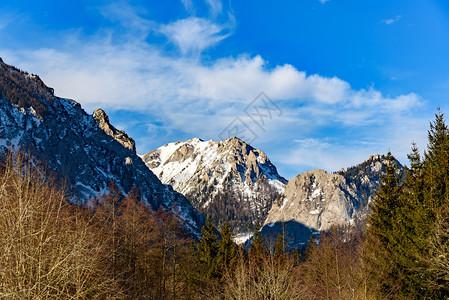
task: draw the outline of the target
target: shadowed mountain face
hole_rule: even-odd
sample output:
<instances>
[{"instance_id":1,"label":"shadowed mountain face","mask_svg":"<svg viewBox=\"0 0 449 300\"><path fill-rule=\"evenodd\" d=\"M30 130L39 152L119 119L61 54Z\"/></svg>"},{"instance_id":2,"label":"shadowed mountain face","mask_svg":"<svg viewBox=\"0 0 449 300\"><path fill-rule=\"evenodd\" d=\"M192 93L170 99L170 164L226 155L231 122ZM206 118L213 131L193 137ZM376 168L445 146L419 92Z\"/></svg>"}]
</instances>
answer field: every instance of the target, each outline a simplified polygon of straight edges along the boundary
<instances>
[{"instance_id":1,"label":"shadowed mountain face","mask_svg":"<svg viewBox=\"0 0 449 300\"><path fill-rule=\"evenodd\" d=\"M233 226L236 233L243 233L252 230L254 222L259 222L264 220L274 200L285 188L286 180L278 174L276 168L267 157L263 151L254 148L238 138L226 139L220 142L204 141L196 138L188 141L167 144L143 156L143 160L146 164L159 178L164 183L172 185L175 190L185 195L196 209L212 218L218 226L227 221Z\"/></svg>"},{"instance_id":2,"label":"shadowed mountain face","mask_svg":"<svg viewBox=\"0 0 449 300\"><path fill-rule=\"evenodd\" d=\"M279 235L284 237L285 246L290 249L295 249L299 247L299 249L305 249L308 241L309 241L313 234L320 234L317 231L310 228L299 222L292 220L288 221L271 223L267 226L264 226L261 230L261 234L269 248L273 249L277 238Z\"/></svg>"},{"instance_id":3,"label":"shadowed mountain face","mask_svg":"<svg viewBox=\"0 0 449 300\"><path fill-rule=\"evenodd\" d=\"M0 61L0 150L5 151L9 148L26 150L45 163L67 182L70 192L81 199L86 199L105 192L109 183L113 180L126 194L136 187L141 197L154 208L162 207L167 210L173 210L184 219L189 230L198 234L203 222L203 217L190 204L184 196L176 192L169 186L163 184L145 165L135 151L134 141L123 131L118 130L110 124L107 115L101 110L96 110L93 116L87 114L76 101L55 97L52 89L47 87L38 77L19 70Z\"/></svg>"}]
</instances>

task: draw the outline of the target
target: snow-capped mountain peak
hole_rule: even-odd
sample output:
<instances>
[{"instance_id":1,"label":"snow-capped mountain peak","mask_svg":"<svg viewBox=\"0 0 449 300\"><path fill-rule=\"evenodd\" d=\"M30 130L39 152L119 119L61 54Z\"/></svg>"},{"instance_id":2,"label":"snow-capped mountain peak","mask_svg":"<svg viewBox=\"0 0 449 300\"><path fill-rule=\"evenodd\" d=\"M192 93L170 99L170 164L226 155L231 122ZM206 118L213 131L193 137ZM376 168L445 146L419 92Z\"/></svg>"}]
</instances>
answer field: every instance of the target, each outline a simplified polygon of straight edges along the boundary
<instances>
[{"instance_id":1,"label":"snow-capped mountain peak","mask_svg":"<svg viewBox=\"0 0 449 300\"><path fill-rule=\"evenodd\" d=\"M277 170L263 151L256 148L235 137L218 142L210 140L206 141L196 138L181 142L170 143L140 157L146 164L163 183L169 184L177 191L185 195L197 210L216 218L218 225L227 220L232 223L233 219L229 220L229 215L235 215L234 222L237 231L250 228L253 222L263 220L277 194L284 191L287 180L278 174ZM221 211L217 211L217 207L229 206ZM249 221L241 222L241 218Z\"/></svg>"}]
</instances>

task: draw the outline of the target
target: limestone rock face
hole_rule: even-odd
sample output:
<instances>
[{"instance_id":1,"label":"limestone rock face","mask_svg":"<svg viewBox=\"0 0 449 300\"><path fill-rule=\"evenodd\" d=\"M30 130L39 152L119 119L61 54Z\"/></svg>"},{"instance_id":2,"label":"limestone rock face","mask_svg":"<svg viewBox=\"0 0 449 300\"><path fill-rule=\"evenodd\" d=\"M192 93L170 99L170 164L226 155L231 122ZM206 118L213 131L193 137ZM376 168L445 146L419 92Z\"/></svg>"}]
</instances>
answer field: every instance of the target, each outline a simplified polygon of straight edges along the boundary
<instances>
[{"instance_id":1,"label":"limestone rock face","mask_svg":"<svg viewBox=\"0 0 449 300\"><path fill-rule=\"evenodd\" d=\"M307 227L316 231L327 230L333 225L349 224L352 220L356 212L355 207L357 207L357 193L347 185L344 176L337 174L330 174L323 170L313 170L299 174L290 180L283 195L279 199L273 206L265 222L267 224L278 222L285 222L293 220L306 226Z\"/></svg>"},{"instance_id":2,"label":"limestone rock face","mask_svg":"<svg viewBox=\"0 0 449 300\"><path fill-rule=\"evenodd\" d=\"M262 229L263 234L273 237L284 231L295 244L305 244L312 234L327 230L334 225L351 225L364 222L370 211L370 206L373 202L374 195L380 186L380 176L383 172L384 156L377 154L373 154L360 164L346 169L342 169L337 173L330 174L323 170L314 170L299 174L288 182L284 193L273 204ZM405 171L397 160L396 165L400 171Z\"/></svg>"},{"instance_id":3,"label":"limestone rock face","mask_svg":"<svg viewBox=\"0 0 449 300\"><path fill-rule=\"evenodd\" d=\"M45 86L37 76L26 73L4 63L0 62L0 121L0 153L12 148L26 150L46 164L62 180L66 182L71 196L84 200L105 192L109 183L113 181L124 193L130 192L132 188L138 188L141 198L156 209L160 207L170 210L175 209L186 222L186 226L194 233L199 234L204 218L190 204L184 196L176 192L169 186L163 184L145 165L135 152L134 141L123 132L111 125L107 116L102 110L96 110L93 116L87 114L76 101L55 97L52 89Z\"/></svg>"},{"instance_id":4,"label":"limestone rock face","mask_svg":"<svg viewBox=\"0 0 449 300\"><path fill-rule=\"evenodd\" d=\"M188 141L167 144L141 157L146 164L159 178L164 183L169 184L177 191L185 195L194 207L205 214L212 216L219 226L225 221L230 222L238 233L250 231L254 222L264 220L274 200L284 189L287 181L277 173L276 167L272 164L263 151L254 148L238 138L226 139L220 142L211 141L205 141L195 138Z\"/></svg>"}]
</instances>

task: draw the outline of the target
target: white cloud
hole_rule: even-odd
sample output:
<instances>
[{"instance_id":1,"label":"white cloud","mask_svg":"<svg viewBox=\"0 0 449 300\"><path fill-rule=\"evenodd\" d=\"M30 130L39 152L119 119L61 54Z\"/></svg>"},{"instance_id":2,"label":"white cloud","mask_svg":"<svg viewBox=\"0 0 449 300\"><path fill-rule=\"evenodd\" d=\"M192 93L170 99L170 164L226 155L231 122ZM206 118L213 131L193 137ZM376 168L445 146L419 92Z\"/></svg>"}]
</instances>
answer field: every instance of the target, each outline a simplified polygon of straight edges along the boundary
<instances>
[{"instance_id":1,"label":"white cloud","mask_svg":"<svg viewBox=\"0 0 449 300\"><path fill-rule=\"evenodd\" d=\"M221 14L223 11L223 6L221 0L202 0L202 2L205 2L209 8L209 13L210 17L214 18ZM195 7L193 1L194 0L180 0L183 5L186 11L190 13L194 13L195 11Z\"/></svg>"},{"instance_id":2,"label":"white cloud","mask_svg":"<svg viewBox=\"0 0 449 300\"><path fill-rule=\"evenodd\" d=\"M311 169L317 166L329 172L333 172L354 165L363 161L372 153L366 151L366 147L371 149L376 146L369 143L365 144L360 143L360 141L345 141L345 145L342 145L337 141L327 138L303 138L305 139L295 140L295 144L283 158L282 162L286 164L291 164L303 166L307 169Z\"/></svg>"},{"instance_id":3,"label":"white cloud","mask_svg":"<svg viewBox=\"0 0 449 300\"><path fill-rule=\"evenodd\" d=\"M318 0L320 3L325 4L325 3L331 1L329 0Z\"/></svg>"},{"instance_id":4,"label":"white cloud","mask_svg":"<svg viewBox=\"0 0 449 300\"><path fill-rule=\"evenodd\" d=\"M108 37L101 40L95 38L92 42L78 41L75 45L73 39L67 49L43 49L24 51L9 51L3 50L5 61L17 65L21 68L41 75L47 84L53 87L58 95L73 98L79 101L90 110L99 107L140 111L157 112L174 126L193 133L202 131L203 135L213 135L221 131L229 120L243 114L242 110L256 96L263 91L287 110L282 120L277 120L279 126L290 127L300 123L309 123L309 127L320 126L364 126L387 122L391 116L409 111L420 104L420 98L412 93L395 97L389 97L372 88L367 90L353 90L347 82L335 77L329 78L317 75L309 75L288 64L268 68L264 59L259 56L245 56L225 58L206 65L197 60L181 57L166 56L156 47L132 40L119 45L113 43ZM202 119L213 124L205 128L202 123L197 122Z\"/></svg>"},{"instance_id":5,"label":"white cloud","mask_svg":"<svg viewBox=\"0 0 449 300\"><path fill-rule=\"evenodd\" d=\"M177 45L183 54L197 54L221 41L230 35L229 33L224 33L224 27L205 19L194 17L190 17L185 19L177 20L166 25L161 26L160 32L167 36L168 39Z\"/></svg>"},{"instance_id":6,"label":"white cloud","mask_svg":"<svg viewBox=\"0 0 449 300\"><path fill-rule=\"evenodd\" d=\"M391 25L391 24L395 23L401 19L403 17L400 15L397 16L393 18L390 18L382 20L381 22L387 25Z\"/></svg>"},{"instance_id":7,"label":"white cloud","mask_svg":"<svg viewBox=\"0 0 449 300\"><path fill-rule=\"evenodd\" d=\"M355 135L342 134L338 136L320 137L322 138L313 137L309 134L303 134L304 138L294 140L294 144L284 147L282 153L276 157L281 165L293 165L298 166L298 172L302 172L315 168L320 168L332 172L358 164L374 153L385 154L389 151L403 164L408 164L407 154L411 152L411 143L415 141L421 151L424 150L427 142L426 137L426 129L428 125L428 116L419 116L407 117L396 115L389 118L381 123L374 126L369 126L365 128L360 124L354 124L353 129ZM315 128L315 132L320 131Z\"/></svg>"}]
</instances>

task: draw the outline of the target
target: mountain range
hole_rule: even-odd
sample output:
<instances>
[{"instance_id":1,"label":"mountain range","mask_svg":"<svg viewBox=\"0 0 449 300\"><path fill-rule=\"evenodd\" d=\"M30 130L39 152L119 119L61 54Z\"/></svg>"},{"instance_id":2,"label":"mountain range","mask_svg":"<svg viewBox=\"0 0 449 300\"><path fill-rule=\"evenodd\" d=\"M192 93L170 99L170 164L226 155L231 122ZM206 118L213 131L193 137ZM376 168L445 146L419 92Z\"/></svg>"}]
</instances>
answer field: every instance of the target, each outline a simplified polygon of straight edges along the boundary
<instances>
[{"instance_id":1,"label":"mountain range","mask_svg":"<svg viewBox=\"0 0 449 300\"><path fill-rule=\"evenodd\" d=\"M376 191L379 187L384 157L375 153L359 165L331 173L321 170L313 170L301 173L288 181L282 177L264 152L237 138L226 139L222 141L206 141L196 138L186 141L166 144L144 155L137 155L135 141L123 131L114 127L103 110L97 109L89 116L76 101L55 96L53 89L46 86L39 77L6 64L0 58L0 151L19 149L29 152L42 161L62 180L66 182L72 198L84 201L106 192L109 184L113 182L126 194L133 189L137 190L142 199L154 209L162 208L180 215L190 232L198 236L206 215L219 227L228 221L236 231L235 241L243 242L249 237L256 223L262 225L262 233L268 237L281 233L286 234L293 244L304 244L313 233L327 230L334 225L352 225L364 222Z\"/></svg>"},{"instance_id":2,"label":"mountain range","mask_svg":"<svg viewBox=\"0 0 449 300\"><path fill-rule=\"evenodd\" d=\"M327 230L336 225L350 225L363 224L379 185L385 157L378 154L372 155L358 165L332 173L321 170L313 170L301 173L288 181L278 174L277 170L263 151L254 148L236 137L218 142L201 140L197 138L187 141L167 144L141 157L146 164L163 183L172 185L175 190L183 194L199 212L210 217L219 227L226 221L233 225L236 242L243 243L250 237L256 222L261 226L266 239L273 239L279 234L286 234L291 243L295 245L306 243L312 234ZM403 167L397 162L398 168Z\"/></svg>"}]
</instances>

